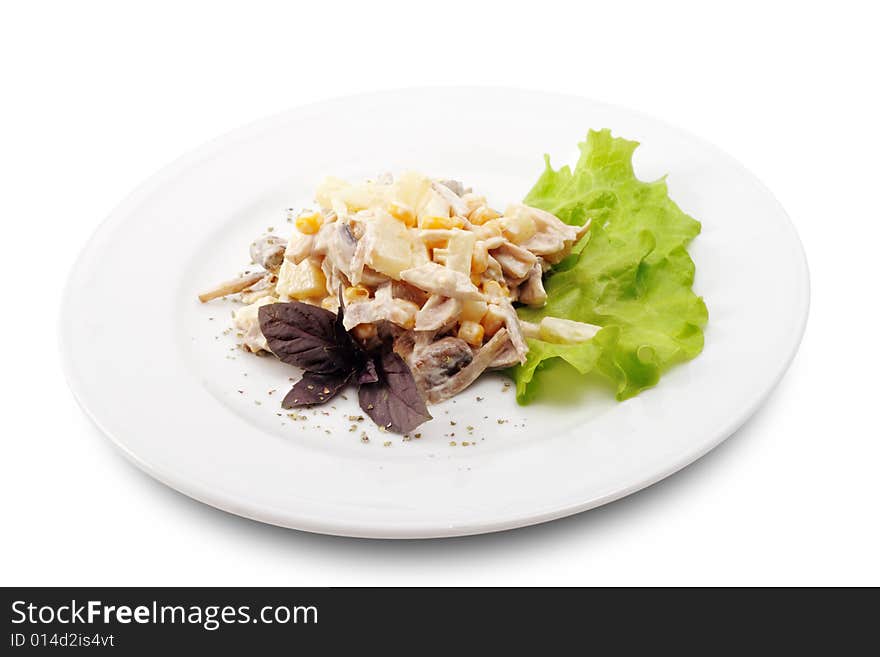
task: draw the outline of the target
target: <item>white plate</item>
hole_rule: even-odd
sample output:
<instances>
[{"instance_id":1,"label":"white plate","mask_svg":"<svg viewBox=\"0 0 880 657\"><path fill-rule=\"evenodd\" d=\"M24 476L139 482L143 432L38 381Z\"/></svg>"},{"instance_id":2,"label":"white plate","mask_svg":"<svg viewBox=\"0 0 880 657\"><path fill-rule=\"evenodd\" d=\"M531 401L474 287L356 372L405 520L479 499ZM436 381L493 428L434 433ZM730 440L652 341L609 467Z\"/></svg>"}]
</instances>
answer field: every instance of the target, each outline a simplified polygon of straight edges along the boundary
<instances>
[{"instance_id":1,"label":"white plate","mask_svg":"<svg viewBox=\"0 0 880 657\"><path fill-rule=\"evenodd\" d=\"M231 133L172 164L136 190L97 230L71 274L62 309L61 341L66 373L75 395L89 416L139 467L175 489L220 509L269 523L316 532L365 537L438 537L488 532L548 521L609 502L656 482L697 459L729 436L755 411L781 377L799 345L808 312L808 272L800 241L781 207L756 178L716 148L687 133L630 111L578 98L500 89L432 89L391 92L346 98L300 108ZM455 401L433 408L435 420L423 427L421 439L407 441L346 417L359 414L354 394L306 420L291 420L278 404L296 372L276 361L235 350L235 336L226 333L232 302L197 303L196 293L247 265L249 242L268 226L289 235L285 208L308 205L317 183L326 173L352 179L411 168L467 181L498 205L522 198L542 170L542 153L551 152L556 166L574 161L587 128L604 128L642 143L636 154L636 172L645 180L667 174L671 195L685 211L702 220L703 232L689 248L697 264L696 291L706 299L710 314L704 354L664 375L659 386L621 404L599 388L575 406L518 405L500 377L487 377Z\"/></svg>"}]
</instances>

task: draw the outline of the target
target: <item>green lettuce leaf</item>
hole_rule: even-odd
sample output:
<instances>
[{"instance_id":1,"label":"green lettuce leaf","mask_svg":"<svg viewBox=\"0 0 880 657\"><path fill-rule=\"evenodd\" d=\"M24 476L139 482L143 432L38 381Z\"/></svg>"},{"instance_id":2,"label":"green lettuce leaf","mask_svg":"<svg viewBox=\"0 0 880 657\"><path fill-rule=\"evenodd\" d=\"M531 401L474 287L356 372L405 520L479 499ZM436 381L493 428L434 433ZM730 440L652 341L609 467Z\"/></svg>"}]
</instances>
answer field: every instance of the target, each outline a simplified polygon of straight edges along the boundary
<instances>
[{"instance_id":1,"label":"green lettuce leaf","mask_svg":"<svg viewBox=\"0 0 880 657\"><path fill-rule=\"evenodd\" d=\"M549 297L544 308L519 308L520 318L537 323L544 315L597 324L604 329L588 342L572 345L562 345L531 339L526 363L513 369L518 401L524 404L535 396L535 373L554 359L562 359L582 374L596 371L615 383L618 400L626 399L655 384L670 365L695 357L703 349L703 331L709 316L704 302L692 290L695 267L685 247L700 231L700 223L686 214L670 199L665 181L643 182L634 177L631 158L639 143L611 136L610 130L590 131L585 142L580 145L581 155L573 171L567 166L555 171L546 157L546 169L523 202L551 212L567 223L580 225L591 219L591 230L569 257L554 267L544 282ZM553 386L553 377L541 376L540 386Z\"/></svg>"}]
</instances>

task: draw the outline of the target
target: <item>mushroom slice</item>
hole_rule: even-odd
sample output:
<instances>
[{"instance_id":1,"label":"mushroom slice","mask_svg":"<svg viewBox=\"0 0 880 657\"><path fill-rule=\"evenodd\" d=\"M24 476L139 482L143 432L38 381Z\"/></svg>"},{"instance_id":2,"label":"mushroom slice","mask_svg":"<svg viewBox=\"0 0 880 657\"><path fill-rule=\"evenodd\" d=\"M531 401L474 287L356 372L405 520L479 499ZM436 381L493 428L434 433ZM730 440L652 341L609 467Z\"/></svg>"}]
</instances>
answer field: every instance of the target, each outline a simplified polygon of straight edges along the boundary
<instances>
[{"instance_id":1,"label":"mushroom slice","mask_svg":"<svg viewBox=\"0 0 880 657\"><path fill-rule=\"evenodd\" d=\"M364 266L361 272L360 279L360 283L369 287L379 287L393 281L389 277L374 270L368 266ZM353 280L351 284L355 284Z\"/></svg>"},{"instance_id":2,"label":"mushroom slice","mask_svg":"<svg viewBox=\"0 0 880 657\"><path fill-rule=\"evenodd\" d=\"M503 327L488 342L475 352L471 361L456 373L449 377L442 383L428 389L426 396L428 403L436 404L459 393L475 381L495 360L504 348L508 338L508 332Z\"/></svg>"},{"instance_id":3,"label":"mushroom slice","mask_svg":"<svg viewBox=\"0 0 880 657\"><path fill-rule=\"evenodd\" d=\"M407 360L419 388L426 397L431 390L443 386L474 360L474 355L470 346L464 341L455 337L447 337L425 344L420 336L425 332L416 332L415 344L411 353ZM433 332L427 334L433 336Z\"/></svg>"},{"instance_id":4,"label":"mushroom slice","mask_svg":"<svg viewBox=\"0 0 880 657\"><path fill-rule=\"evenodd\" d=\"M436 182L446 187L457 196L461 197L467 192L462 182L457 180L449 179L440 179L434 182Z\"/></svg>"},{"instance_id":5,"label":"mushroom slice","mask_svg":"<svg viewBox=\"0 0 880 657\"><path fill-rule=\"evenodd\" d=\"M395 298L410 301L421 307L426 303L430 295L424 291L403 281L397 281L391 280L392 292L392 297Z\"/></svg>"},{"instance_id":6,"label":"mushroom slice","mask_svg":"<svg viewBox=\"0 0 880 657\"><path fill-rule=\"evenodd\" d=\"M259 265L268 271L276 273L280 267L283 261L286 248L286 244L283 239L275 235L268 234L261 237L254 241L250 247L250 254L253 263Z\"/></svg>"}]
</instances>

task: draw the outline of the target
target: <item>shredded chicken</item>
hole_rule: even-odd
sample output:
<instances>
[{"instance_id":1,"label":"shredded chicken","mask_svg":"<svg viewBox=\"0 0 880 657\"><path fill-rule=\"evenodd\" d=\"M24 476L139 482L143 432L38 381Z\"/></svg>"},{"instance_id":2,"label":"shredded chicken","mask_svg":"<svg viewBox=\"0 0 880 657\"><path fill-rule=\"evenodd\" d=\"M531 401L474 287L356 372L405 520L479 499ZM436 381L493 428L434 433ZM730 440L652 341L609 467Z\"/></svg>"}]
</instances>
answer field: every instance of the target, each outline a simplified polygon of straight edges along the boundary
<instances>
[{"instance_id":1,"label":"shredded chicken","mask_svg":"<svg viewBox=\"0 0 880 657\"><path fill-rule=\"evenodd\" d=\"M462 200L459 194L446 184L436 181L432 181L432 188L439 193L442 198L449 204L454 215L459 216L467 216L468 212L468 206L466 202ZM453 181L444 181L448 183Z\"/></svg>"},{"instance_id":2,"label":"shredded chicken","mask_svg":"<svg viewBox=\"0 0 880 657\"><path fill-rule=\"evenodd\" d=\"M346 329L350 329L360 324L370 324L385 321L391 322L399 326L411 328L415 325L416 314L419 310L418 306L412 302L401 299L396 299L391 296L391 285L389 281L381 285L377 290L374 299L351 303L346 307L343 322Z\"/></svg>"},{"instance_id":3,"label":"shredded chicken","mask_svg":"<svg viewBox=\"0 0 880 657\"><path fill-rule=\"evenodd\" d=\"M537 258L534 254L527 250L510 243L505 243L500 246L491 252L496 261L499 263L504 274L511 279L516 280L524 280L528 275L530 271L537 262Z\"/></svg>"},{"instance_id":4,"label":"shredded chicken","mask_svg":"<svg viewBox=\"0 0 880 657\"><path fill-rule=\"evenodd\" d=\"M328 224L324 224L317 235L312 250L312 255L322 255L325 261L329 261L335 271L340 272L347 280L351 278L351 268L358 242L355 238L348 223L344 221L337 221Z\"/></svg>"},{"instance_id":5,"label":"shredded chicken","mask_svg":"<svg viewBox=\"0 0 880 657\"><path fill-rule=\"evenodd\" d=\"M547 295L543 285L543 271L540 263L536 262L533 266L525 280L519 288L519 294L518 301L527 305L535 307L541 307L546 303Z\"/></svg>"},{"instance_id":6,"label":"shredded chicken","mask_svg":"<svg viewBox=\"0 0 880 657\"><path fill-rule=\"evenodd\" d=\"M535 222L536 233L520 245L535 254L546 257L553 264L557 263L569 254L573 245L589 230L590 220L582 226L573 226L566 224L550 213L545 211L520 204L512 204L505 212L530 219Z\"/></svg>"},{"instance_id":7,"label":"shredded chicken","mask_svg":"<svg viewBox=\"0 0 880 657\"><path fill-rule=\"evenodd\" d=\"M462 308L462 303L459 299L445 297L438 295L432 295L416 314L415 329L419 331L437 331L451 323L460 315Z\"/></svg>"},{"instance_id":8,"label":"shredded chicken","mask_svg":"<svg viewBox=\"0 0 880 657\"><path fill-rule=\"evenodd\" d=\"M433 262L428 262L420 266L402 271L400 275L403 280L430 293L465 300L482 300L482 295L468 276L457 271L452 270Z\"/></svg>"},{"instance_id":9,"label":"shredded chicken","mask_svg":"<svg viewBox=\"0 0 880 657\"><path fill-rule=\"evenodd\" d=\"M498 351L494 358L486 369L506 369L519 363L519 356L508 335L503 345Z\"/></svg>"},{"instance_id":10,"label":"shredded chicken","mask_svg":"<svg viewBox=\"0 0 880 657\"><path fill-rule=\"evenodd\" d=\"M496 309L499 314L504 317L505 325L509 334L511 343L518 357L519 363L524 363L528 349L519 320L513 307L509 301L505 300L498 300L498 304L490 304L490 308Z\"/></svg>"},{"instance_id":11,"label":"shredded chicken","mask_svg":"<svg viewBox=\"0 0 880 657\"><path fill-rule=\"evenodd\" d=\"M266 272L258 272L244 275L238 278L229 280L219 284L207 292L200 294L198 298L203 303L213 299L233 294L239 293L249 288L266 277Z\"/></svg>"},{"instance_id":12,"label":"shredded chicken","mask_svg":"<svg viewBox=\"0 0 880 657\"><path fill-rule=\"evenodd\" d=\"M242 303L247 304L251 304L260 299L269 296L276 296L276 290L275 285L278 279L277 275L268 272L263 278L253 285L249 287L244 291L240 295Z\"/></svg>"},{"instance_id":13,"label":"shredded chicken","mask_svg":"<svg viewBox=\"0 0 880 657\"><path fill-rule=\"evenodd\" d=\"M483 274L483 279L499 282L504 281L504 273L501 265L494 257L490 255L487 260L487 267Z\"/></svg>"},{"instance_id":14,"label":"shredded chicken","mask_svg":"<svg viewBox=\"0 0 880 657\"><path fill-rule=\"evenodd\" d=\"M296 232L291 237L284 255L284 259L295 265L298 265L309 257L314 249L315 239L316 235L306 235Z\"/></svg>"}]
</instances>

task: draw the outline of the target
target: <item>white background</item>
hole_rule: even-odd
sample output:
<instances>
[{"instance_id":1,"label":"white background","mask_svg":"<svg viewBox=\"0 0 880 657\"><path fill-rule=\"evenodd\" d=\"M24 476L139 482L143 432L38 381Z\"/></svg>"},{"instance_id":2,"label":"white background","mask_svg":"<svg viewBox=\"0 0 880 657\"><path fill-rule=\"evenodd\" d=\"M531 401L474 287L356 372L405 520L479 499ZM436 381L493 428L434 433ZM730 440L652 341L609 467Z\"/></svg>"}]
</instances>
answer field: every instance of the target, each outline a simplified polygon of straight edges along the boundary
<instances>
[{"instance_id":1,"label":"white background","mask_svg":"<svg viewBox=\"0 0 880 657\"><path fill-rule=\"evenodd\" d=\"M880 148L877 19L868 14L869 3L635 3L471 2L258 3L4 3L0 15L0 211L4 300L2 312L2 522L0 585L119 585L774 584L880 584L880 434L878 423L878 152ZM707 457L658 485L611 505L547 525L481 537L423 542L385 542L323 537L262 525L213 510L161 486L126 462L79 411L62 378L57 350L57 308L65 276L89 234L131 188L179 155L234 127L302 103L356 92L434 84L491 84L573 93L642 110L706 137L739 159L774 191L801 233L811 268L813 291L811 316L802 348L779 388L747 426Z\"/></svg>"}]
</instances>

